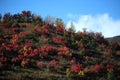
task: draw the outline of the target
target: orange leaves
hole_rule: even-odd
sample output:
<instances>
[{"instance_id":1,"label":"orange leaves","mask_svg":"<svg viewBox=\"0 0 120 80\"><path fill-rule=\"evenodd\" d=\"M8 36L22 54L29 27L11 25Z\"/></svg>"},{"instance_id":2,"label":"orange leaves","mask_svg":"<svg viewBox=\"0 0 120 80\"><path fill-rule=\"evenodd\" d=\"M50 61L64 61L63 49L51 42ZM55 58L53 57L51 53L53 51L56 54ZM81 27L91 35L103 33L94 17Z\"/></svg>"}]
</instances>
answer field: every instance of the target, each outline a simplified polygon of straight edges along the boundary
<instances>
[{"instance_id":1,"label":"orange leaves","mask_svg":"<svg viewBox=\"0 0 120 80\"><path fill-rule=\"evenodd\" d=\"M16 43L18 42L18 38L19 38L17 34L13 34L15 35L12 35L11 43L15 44Z\"/></svg>"},{"instance_id":2,"label":"orange leaves","mask_svg":"<svg viewBox=\"0 0 120 80\"><path fill-rule=\"evenodd\" d=\"M33 49L32 50L33 44L29 42L28 42L26 43L25 43L23 47L19 50L19 52L24 54L25 53L30 53Z\"/></svg>"},{"instance_id":3,"label":"orange leaves","mask_svg":"<svg viewBox=\"0 0 120 80\"><path fill-rule=\"evenodd\" d=\"M62 47L58 48L58 55L62 56L66 56L71 57L72 56L72 52L71 54L70 49L64 46L65 47Z\"/></svg>"},{"instance_id":4,"label":"orange leaves","mask_svg":"<svg viewBox=\"0 0 120 80\"><path fill-rule=\"evenodd\" d=\"M62 52L70 51L69 50L69 48L68 48L64 46L65 47L60 47L58 50Z\"/></svg>"},{"instance_id":5,"label":"orange leaves","mask_svg":"<svg viewBox=\"0 0 120 80\"><path fill-rule=\"evenodd\" d=\"M23 67L27 66L29 62L29 59L25 59L27 60L22 60L21 65Z\"/></svg>"},{"instance_id":6,"label":"orange leaves","mask_svg":"<svg viewBox=\"0 0 120 80\"><path fill-rule=\"evenodd\" d=\"M25 37L27 35L23 32L18 33L20 34L13 34L12 37L11 41L10 39L11 43L15 44L19 42L21 41L19 41L20 37Z\"/></svg>"},{"instance_id":7,"label":"orange leaves","mask_svg":"<svg viewBox=\"0 0 120 80\"><path fill-rule=\"evenodd\" d=\"M26 61L22 61L21 64L22 68L23 67L28 63Z\"/></svg>"}]
</instances>

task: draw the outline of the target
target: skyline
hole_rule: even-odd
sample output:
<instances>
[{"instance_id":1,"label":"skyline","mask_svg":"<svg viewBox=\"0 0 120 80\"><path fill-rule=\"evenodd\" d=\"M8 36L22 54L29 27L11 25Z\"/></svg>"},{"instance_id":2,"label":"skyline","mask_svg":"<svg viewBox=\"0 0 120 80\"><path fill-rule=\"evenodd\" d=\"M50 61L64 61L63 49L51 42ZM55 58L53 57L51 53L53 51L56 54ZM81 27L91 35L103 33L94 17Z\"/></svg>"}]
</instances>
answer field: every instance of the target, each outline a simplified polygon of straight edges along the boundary
<instances>
[{"instance_id":1,"label":"skyline","mask_svg":"<svg viewBox=\"0 0 120 80\"><path fill-rule=\"evenodd\" d=\"M46 16L51 16L61 18L65 23L68 28L71 21L72 21L75 26L76 31L78 31L85 27L89 30L87 31L93 31L102 32L102 34L106 37L110 37L118 35L120 35L119 29L120 25L120 12L119 8L120 2L119 0L97 0L99 1L93 0L77 0L73 1L67 0L56 0L46 1L48 0L40 1L41 0L29 1L27 0L23 1L19 0L19 1L14 0L8 1L10 0L3 0L5 1L1 1L0 6L0 12L2 15L8 12L12 13L13 14L17 13L21 13L21 11L26 10L30 10L31 12L41 16L43 18L48 17Z\"/></svg>"}]
</instances>

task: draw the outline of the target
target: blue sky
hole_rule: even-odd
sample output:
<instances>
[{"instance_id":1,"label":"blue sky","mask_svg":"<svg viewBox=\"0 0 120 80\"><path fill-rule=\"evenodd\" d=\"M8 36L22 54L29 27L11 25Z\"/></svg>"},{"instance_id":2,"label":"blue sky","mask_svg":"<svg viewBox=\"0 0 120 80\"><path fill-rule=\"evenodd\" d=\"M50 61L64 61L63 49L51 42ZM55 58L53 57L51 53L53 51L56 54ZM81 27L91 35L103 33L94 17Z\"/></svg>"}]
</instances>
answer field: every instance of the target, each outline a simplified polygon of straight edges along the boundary
<instances>
[{"instance_id":1,"label":"blue sky","mask_svg":"<svg viewBox=\"0 0 120 80\"><path fill-rule=\"evenodd\" d=\"M109 37L117 35L120 35L120 32L118 31L120 26L120 10L119 6L120 4L120 0L73 0L75 1L71 0L1 0L0 5L0 12L3 16L3 14L9 12L13 14L15 13L19 13L24 10L29 10L36 14L41 15L44 19L47 16L51 16L61 18L66 24L69 27L70 22L72 21L74 23L76 30L77 31L81 30L84 27L88 28L88 30L99 31L97 32L102 32L105 37ZM116 26L118 27L115 27ZM110 28L111 27L113 28ZM113 30L115 31L112 31Z\"/></svg>"}]
</instances>

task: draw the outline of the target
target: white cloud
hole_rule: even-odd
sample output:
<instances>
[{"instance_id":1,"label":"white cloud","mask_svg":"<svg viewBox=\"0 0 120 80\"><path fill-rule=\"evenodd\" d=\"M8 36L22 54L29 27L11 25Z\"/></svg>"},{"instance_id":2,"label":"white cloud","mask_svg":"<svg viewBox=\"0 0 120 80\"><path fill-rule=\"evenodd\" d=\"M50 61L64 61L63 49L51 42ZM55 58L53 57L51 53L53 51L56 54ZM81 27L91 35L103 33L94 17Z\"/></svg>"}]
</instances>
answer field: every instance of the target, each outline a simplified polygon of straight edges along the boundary
<instances>
[{"instance_id":1,"label":"white cloud","mask_svg":"<svg viewBox=\"0 0 120 80\"><path fill-rule=\"evenodd\" d=\"M120 20L114 20L111 16L110 18L109 14L105 13L106 14L96 15L81 15L77 16L77 20L73 21L75 20L72 21L75 26L76 31L80 31L79 30L81 31L83 28L87 28L88 31L101 32L102 32L103 36L106 37L112 37L118 35L120 35ZM74 15L70 14L68 16L70 19L75 18L76 16L76 14L75 17L74 16ZM71 21L68 21L67 25L67 29L70 25Z\"/></svg>"}]
</instances>

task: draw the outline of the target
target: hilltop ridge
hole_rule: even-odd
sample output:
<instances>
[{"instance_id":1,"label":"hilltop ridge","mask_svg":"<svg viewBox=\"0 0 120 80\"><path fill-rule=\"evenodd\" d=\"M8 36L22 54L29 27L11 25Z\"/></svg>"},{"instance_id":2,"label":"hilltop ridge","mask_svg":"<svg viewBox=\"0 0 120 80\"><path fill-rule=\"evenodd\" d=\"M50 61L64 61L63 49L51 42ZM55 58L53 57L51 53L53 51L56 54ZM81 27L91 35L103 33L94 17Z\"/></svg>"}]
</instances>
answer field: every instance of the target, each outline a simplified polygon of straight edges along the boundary
<instances>
[{"instance_id":1,"label":"hilltop ridge","mask_svg":"<svg viewBox=\"0 0 120 80\"><path fill-rule=\"evenodd\" d=\"M106 41L107 39L109 43L116 43L120 44L120 35L112 37L109 38L106 38Z\"/></svg>"}]
</instances>

